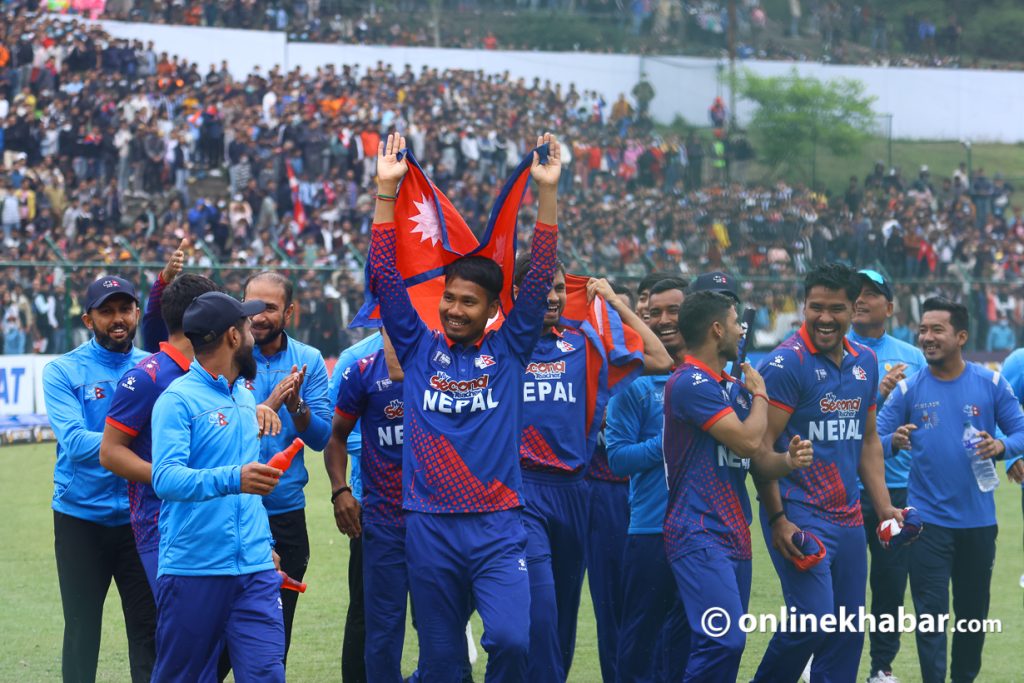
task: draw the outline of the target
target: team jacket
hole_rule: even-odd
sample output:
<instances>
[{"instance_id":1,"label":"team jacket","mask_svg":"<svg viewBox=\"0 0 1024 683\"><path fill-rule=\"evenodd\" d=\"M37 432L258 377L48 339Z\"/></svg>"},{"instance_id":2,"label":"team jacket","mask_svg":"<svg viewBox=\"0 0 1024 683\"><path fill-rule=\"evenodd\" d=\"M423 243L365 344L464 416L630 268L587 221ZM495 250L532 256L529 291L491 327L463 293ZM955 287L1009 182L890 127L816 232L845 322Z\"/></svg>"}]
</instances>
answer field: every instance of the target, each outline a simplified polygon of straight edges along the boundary
<instances>
[{"instance_id":1,"label":"team jacket","mask_svg":"<svg viewBox=\"0 0 1024 683\"><path fill-rule=\"evenodd\" d=\"M310 422L305 432L298 432L285 404L278 412L282 423L281 431L275 436L264 436L260 441L260 461L266 463L275 454L290 445L295 437L299 437L313 450L322 451L330 437L332 408L328 396L328 376L325 363L319 351L282 333L284 343L281 350L269 357L264 356L258 347L253 348L257 367L257 376L253 383L253 393L257 403L265 402L279 382L286 377L293 366L300 368L307 364L307 372L300 390L300 396L310 409ZM270 516L305 508L305 499L303 489L309 478L304 462L304 448L295 457L289 469L282 475L280 483L263 501Z\"/></svg>"},{"instance_id":2,"label":"team jacket","mask_svg":"<svg viewBox=\"0 0 1024 683\"><path fill-rule=\"evenodd\" d=\"M374 226L369 266L371 289L380 301L382 317L404 371L403 392L405 419L403 454L403 507L408 510L431 513L474 513L498 511L521 507L521 473L518 457L522 416L523 375L541 333L547 295L552 285L556 262L557 226L538 224L534 235L530 266L513 308L500 329L488 333L476 344L466 346L450 342L442 332L429 330L416 313L395 263L395 226L391 223Z\"/></svg>"},{"instance_id":3,"label":"team jacket","mask_svg":"<svg viewBox=\"0 0 1024 683\"><path fill-rule=\"evenodd\" d=\"M1008 457L1024 450L1024 415L1008 382L997 373L969 361L959 378L949 381L937 379L928 369L900 382L890 396L879 415L878 426L886 456L890 455L892 435L900 425L914 424L918 427L911 435L911 469L907 488L908 504L918 509L924 522L954 528L969 528L996 525L996 512L993 492L982 492L978 487L962 442L965 423L970 422L975 428L995 435L997 426L1006 435L1003 439Z\"/></svg>"},{"instance_id":4,"label":"team jacket","mask_svg":"<svg viewBox=\"0 0 1024 683\"><path fill-rule=\"evenodd\" d=\"M893 367L901 363L906 365L905 375L909 378L927 366L926 361L920 349L897 339L886 333L879 338L862 337L851 330L847 335L850 340L868 347L874 352L878 365L879 382ZM885 458L885 476L887 488L906 488L911 462L909 451L901 451L895 456ZM884 401L880 395L877 398L877 408L880 414Z\"/></svg>"},{"instance_id":5,"label":"team jacket","mask_svg":"<svg viewBox=\"0 0 1024 683\"><path fill-rule=\"evenodd\" d=\"M730 391L731 376L717 373L697 359L687 356L665 386L665 414L664 454L669 492L664 526L666 551L670 559L707 547L723 547L733 560L751 560L751 542L749 529L751 510L745 480L750 464L748 459L741 458L715 439L709 431L717 422L733 412L742 421L749 415L751 397L744 391Z\"/></svg>"},{"instance_id":6,"label":"team jacket","mask_svg":"<svg viewBox=\"0 0 1024 683\"><path fill-rule=\"evenodd\" d=\"M161 342L159 352L144 359L122 376L115 391L113 402L105 423L132 437L131 450L144 461L152 462L152 441L151 415L156 401L170 383L187 373L192 362L167 342ZM150 485L128 480L127 485L131 522L137 548L140 552L155 549L159 543L158 521L161 503Z\"/></svg>"},{"instance_id":7,"label":"team jacket","mask_svg":"<svg viewBox=\"0 0 1024 683\"><path fill-rule=\"evenodd\" d=\"M339 394L335 412L349 419L357 420L360 426L362 443L360 470L362 485L362 515L364 524L385 524L393 526L404 526L404 514L402 510L402 448L404 433L404 407L402 397L402 383L390 380L384 351L378 352L360 360L341 371Z\"/></svg>"},{"instance_id":8,"label":"team jacket","mask_svg":"<svg viewBox=\"0 0 1024 683\"><path fill-rule=\"evenodd\" d=\"M785 451L794 434L814 444L814 459L811 467L792 472L777 481L784 504L797 504L807 507L815 516L841 526L862 526L857 470L861 459L864 429L870 412L875 409L878 383L878 365L870 349L844 338L844 355L840 367L815 348L804 326L799 331L766 356L758 369L765 381L771 404L790 414L790 419L775 445L777 451Z\"/></svg>"},{"instance_id":9,"label":"team jacket","mask_svg":"<svg viewBox=\"0 0 1024 683\"><path fill-rule=\"evenodd\" d=\"M129 353L117 353L106 350L93 339L47 364L43 372L43 390L49 420L57 438L57 458L54 474L53 510L75 517L107 526L129 524L129 509L126 481L102 467L99 461L99 451L105 419L109 411L117 382L123 374L147 355L141 350L133 348Z\"/></svg>"},{"instance_id":10,"label":"team jacket","mask_svg":"<svg viewBox=\"0 0 1024 683\"><path fill-rule=\"evenodd\" d=\"M256 405L252 392L240 377L231 388L223 376L215 378L195 361L187 374L172 383L157 400L153 410L152 429L154 445L152 482L155 492L163 500L160 517L159 575L243 575L274 568L271 553L271 536L267 513L260 496L240 493L242 465L258 460L259 446Z\"/></svg>"},{"instance_id":11,"label":"team jacket","mask_svg":"<svg viewBox=\"0 0 1024 683\"><path fill-rule=\"evenodd\" d=\"M664 390L669 375L643 376L622 393L611 399L608 407L606 433L608 458L612 474L629 477L630 534L661 534L668 496L662 450L662 438L665 421L664 408Z\"/></svg>"}]
</instances>

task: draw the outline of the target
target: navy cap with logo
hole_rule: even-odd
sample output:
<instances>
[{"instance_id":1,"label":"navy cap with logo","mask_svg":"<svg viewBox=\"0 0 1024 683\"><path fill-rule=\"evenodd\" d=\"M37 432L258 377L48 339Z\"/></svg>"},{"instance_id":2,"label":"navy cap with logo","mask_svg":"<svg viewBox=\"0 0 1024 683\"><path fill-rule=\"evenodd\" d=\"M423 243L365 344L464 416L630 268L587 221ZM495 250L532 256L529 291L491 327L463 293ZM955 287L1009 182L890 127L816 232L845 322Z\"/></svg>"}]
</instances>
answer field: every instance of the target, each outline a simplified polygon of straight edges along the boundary
<instances>
[{"instance_id":1,"label":"navy cap with logo","mask_svg":"<svg viewBox=\"0 0 1024 683\"><path fill-rule=\"evenodd\" d=\"M86 311L91 310L100 306L110 298L119 295L125 295L131 298L138 304L139 300L135 286L127 280L117 276L110 275L99 278L89 285L86 295L87 304Z\"/></svg>"},{"instance_id":2,"label":"navy cap with logo","mask_svg":"<svg viewBox=\"0 0 1024 683\"><path fill-rule=\"evenodd\" d=\"M715 292L729 296L739 302L739 296L735 288L735 280L731 276L719 271L707 273L699 275L691 284L687 291L689 293L695 293L703 291L710 291Z\"/></svg>"},{"instance_id":3,"label":"navy cap with logo","mask_svg":"<svg viewBox=\"0 0 1024 683\"><path fill-rule=\"evenodd\" d=\"M858 270L858 275L863 284L869 284L874 287L890 301L893 301L893 293L889 280L875 270L867 269Z\"/></svg>"},{"instance_id":4,"label":"navy cap with logo","mask_svg":"<svg viewBox=\"0 0 1024 683\"><path fill-rule=\"evenodd\" d=\"M238 322L241 318L253 316L265 310L267 304L260 300L250 300L243 303L225 293L213 291L205 293L195 298L185 311L183 319L183 331L189 338L196 337L203 342L208 343L213 341Z\"/></svg>"}]
</instances>

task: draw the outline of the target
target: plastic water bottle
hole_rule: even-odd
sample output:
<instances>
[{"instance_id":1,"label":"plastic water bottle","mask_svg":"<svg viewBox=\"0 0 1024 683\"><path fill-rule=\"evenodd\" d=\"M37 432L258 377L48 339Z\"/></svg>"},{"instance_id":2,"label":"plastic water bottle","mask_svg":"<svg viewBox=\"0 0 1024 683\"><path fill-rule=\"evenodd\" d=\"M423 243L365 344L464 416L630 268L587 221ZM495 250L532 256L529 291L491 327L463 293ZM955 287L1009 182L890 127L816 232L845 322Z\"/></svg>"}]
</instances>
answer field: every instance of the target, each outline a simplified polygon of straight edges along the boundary
<instances>
[{"instance_id":1,"label":"plastic water bottle","mask_svg":"<svg viewBox=\"0 0 1024 683\"><path fill-rule=\"evenodd\" d=\"M999 484L999 479L992 459L982 459L976 454L976 450L982 442L983 438L978 430L969 422L965 422L962 440L966 454L970 461L972 471L976 479L979 489L983 492L993 491Z\"/></svg>"}]
</instances>

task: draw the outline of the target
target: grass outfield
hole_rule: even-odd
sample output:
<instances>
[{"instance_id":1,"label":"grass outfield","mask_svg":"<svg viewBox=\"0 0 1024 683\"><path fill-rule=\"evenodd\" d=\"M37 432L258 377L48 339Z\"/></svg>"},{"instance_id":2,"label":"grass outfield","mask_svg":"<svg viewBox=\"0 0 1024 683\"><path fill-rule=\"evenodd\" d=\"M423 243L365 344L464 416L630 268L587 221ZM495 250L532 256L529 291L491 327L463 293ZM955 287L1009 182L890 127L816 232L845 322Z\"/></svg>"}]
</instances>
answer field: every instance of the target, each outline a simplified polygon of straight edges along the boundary
<instances>
[{"instance_id":1,"label":"grass outfield","mask_svg":"<svg viewBox=\"0 0 1024 683\"><path fill-rule=\"evenodd\" d=\"M49 505L52 491L53 444L0 448L0 466L8 473L0 481L0 517L5 521L4 554L0 560L6 596L0 622L5 644L0 662L0 681L34 682L59 680L63 622L53 554L52 517ZM309 591L300 598L288 670L291 681L338 681L344 614L347 604L346 574L348 547L336 530L328 501L329 486L318 456L313 456L308 494L311 501L307 511L312 553L307 579ZM1003 633L988 635L981 681L1024 681L1018 657L1024 631L1024 612L1018 579L1023 570L1020 489L1004 480L996 493L1001 526L992 593L991 618L1002 619ZM118 600L113 590L105 614L98 681L119 682L127 680L128 670L123 621ZM778 581L770 563L759 530L754 531L754 576L750 612L777 614L782 603ZM585 589L580 614L577 654L570 681L586 683L600 682L594 621L588 593ZM913 637L906 636L894 669L903 682L920 681ZM769 639L767 634L750 635L739 678L746 681L753 673ZM408 629L403 667L407 674L414 668L415 636ZM483 651L476 667L476 680L482 682L485 658ZM866 647L859 680L868 677ZM479 640L481 625L475 616L474 632Z\"/></svg>"}]
</instances>

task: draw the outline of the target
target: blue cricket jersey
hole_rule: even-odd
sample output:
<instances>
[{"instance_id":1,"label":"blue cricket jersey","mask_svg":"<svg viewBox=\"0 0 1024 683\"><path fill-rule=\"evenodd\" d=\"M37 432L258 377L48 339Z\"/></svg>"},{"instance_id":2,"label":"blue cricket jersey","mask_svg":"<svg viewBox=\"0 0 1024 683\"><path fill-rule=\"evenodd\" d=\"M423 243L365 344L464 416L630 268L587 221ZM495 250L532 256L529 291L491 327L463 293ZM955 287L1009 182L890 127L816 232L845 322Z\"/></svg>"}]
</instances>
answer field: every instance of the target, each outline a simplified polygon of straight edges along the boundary
<instances>
[{"instance_id":1,"label":"blue cricket jersey","mask_svg":"<svg viewBox=\"0 0 1024 683\"><path fill-rule=\"evenodd\" d=\"M103 348L94 338L49 363L43 369L43 392L49 420L57 439L52 508L58 512L106 526L119 526L129 523L129 506L125 480L102 467L98 458L105 419L110 409L116 385L120 377L148 354L134 347L127 353L113 352Z\"/></svg>"},{"instance_id":2,"label":"blue cricket jersey","mask_svg":"<svg viewBox=\"0 0 1024 683\"><path fill-rule=\"evenodd\" d=\"M852 341L868 347L874 352L878 363L878 372L879 382L892 368L901 363L906 365L905 374L907 378L926 367L927 363L921 350L886 333L878 338L860 336L851 329L847 336ZM885 459L885 479L888 488L906 488L911 461L909 452L900 450L900 454ZM880 411L884 403L880 393L877 397L877 406L876 410Z\"/></svg>"},{"instance_id":3,"label":"blue cricket jersey","mask_svg":"<svg viewBox=\"0 0 1024 683\"><path fill-rule=\"evenodd\" d=\"M414 309L396 264L396 239L394 223L374 225L369 260L370 287L380 301L382 318L404 371L403 396L406 421L403 449L403 507L408 510L430 513L482 513L521 507L520 492L522 476L518 457L522 414L523 374L539 337L556 266L557 226L536 225L531 253L531 264L514 306L500 329L485 334L476 344L466 345L450 342L442 332L429 330Z\"/></svg>"},{"instance_id":4,"label":"blue cricket jersey","mask_svg":"<svg viewBox=\"0 0 1024 683\"><path fill-rule=\"evenodd\" d=\"M331 430L332 405L328 397L328 376L323 358L319 351L282 333L283 345L278 352L268 357L263 355L258 346L253 351L257 366L257 377L252 384L257 404L265 401L277 386L290 372L293 366L301 369L303 365L307 365L307 372L300 389L300 396L310 411L310 421L304 432L298 432L286 405L282 405L278 413L282 423L281 430L276 436L266 435L260 439L260 461L266 463L278 452L284 450L298 436L311 450L320 451L326 446ZM269 515L277 515L305 508L304 487L309 478L304 460L305 448L298 453L272 493L263 499Z\"/></svg>"},{"instance_id":5,"label":"blue cricket jersey","mask_svg":"<svg viewBox=\"0 0 1024 683\"><path fill-rule=\"evenodd\" d=\"M357 420L360 426L362 443L361 459L362 503L363 524L384 524L392 526L404 526L404 514L402 510L402 456L404 407L402 397L402 383L390 380L384 352L381 350L355 363L342 371L335 411L348 419Z\"/></svg>"},{"instance_id":6,"label":"blue cricket jersey","mask_svg":"<svg viewBox=\"0 0 1024 683\"><path fill-rule=\"evenodd\" d=\"M621 484L629 484L629 477L616 475L611 469L608 459L607 448L606 428L602 428L597 435L597 442L587 472L587 478L598 481ZM608 410L610 411L611 402L610 400Z\"/></svg>"},{"instance_id":7,"label":"blue cricket jersey","mask_svg":"<svg viewBox=\"0 0 1024 683\"><path fill-rule=\"evenodd\" d=\"M383 349L383 337L379 332L375 332L342 351L335 365L335 370L330 380L329 389L329 404L336 407L339 394L341 377L344 370L360 359ZM353 497L358 501L362 501L362 480L360 470L360 458L362 446L362 441L360 425L357 421L347 440L346 445L349 458L350 478L349 486L351 487Z\"/></svg>"},{"instance_id":8,"label":"blue cricket jersey","mask_svg":"<svg viewBox=\"0 0 1024 683\"><path fill-rule=\"evenodd\" d=\"M629 534L661 534L668 497L662 450L662 436L664 424L663 394L668 375L642 376L624 391L611 399L608 406L606 432L609 465L613 474L628 476L630 512Z\"/></svg>"},{"instance_id":9,"label":"blue cricket jersey","mask_svg":"<svg viewBox=\"0 0 1024 683\"><path fill-rule=\"evenodd\" d=\"M142 360L122 377L115 391L110 411L106 419L107 424L132 437L130 449L144 461L152 462L152 432L151 425L152 411L157 399L172 382L187 373L192 362L167 342L159 342L160 351ZM138 551L144 552L158 548L159 543L159 532L158 525L161 502L150 485L128 480L127 485L131 524Z\"/></svg>"},{"instance_id":10,"label":"blue cricket jersey","mask_svg":"<svg viewBox=\"0 0 1024 683\"><path fill-rule=\"evenodd\" d=\"M798 331L763 359L759 369L764 379L771 404L790 414L790 420L774 446L779 451L786 451L793 436L797 435L814 443L814 460L810 467L792 472L778 480L783 503L804 506L814 516L841 526L863 525L857 473L862 451L864 429L869 415L875 408L878 384L878 365L870 349L844 338L844 356L839 366L815 348L805 327Z\"/></svg>"},{"instance_id":11,"label":"blue cricket jersey","mask_svg":"<svg viewBox=\"0 0 1024 683\"><path fill-rule=\"evenodd\" d=\"M623 326L617 314L609 310L622 332L629 331L631 341L622 343L611 355L620 367L629 367L630 371L609 376L607 356L599 345L590 340L584 330L569 328L553 328L550 333L541 337L526 368L523 386L524 423L520 448L521 463L524 470L561 474L583 474L590 463L609 396L628 386L642 367L642 351L631 350L639 339L635 332Z\"/></svg>"},{"instance_id":12,"label":"blue cricket jersey","mask_svg":"<svg viewBox=\"0 0 1024 683\"><path fill-rule=\"evenodd\" d=\"M918 426L911 436L912 465L908 484L908 505L916 507L925 522L953 528L972 528L996 524L994 492L980 492L962 443L965 422L970 422L977 429L995 435L997 426L1006 435L1003 439L1007 455L1024 452L1024 413L1008 382L997 373L969 361L963 373L953 381L940 380L927 370L901 382L890 396L879 416L878 427L886 454L890 453L892 435L900 425L913 424Z\"/></svg>"},{"instance_id":13,"label":"blue cricket jersey","mask_svg":"<svg viewBox=\"0 0 1024 683\"><path fill-rule=\"evenodd\" d=\"M238 576L274 568L271 551L272 541L267 513L260 496L241 492L241 470L244 465L259 460L259 442L255 398L241 377L230 386L224 376L213 377L199 362L194 362L187 373L170 384L157 400L153 408L152 431L154 444L152 478L153 489L162 500L159 525L160 534L158 575Z\"/></svg>"},{"instance_id":14,"label":"blue cricket jersey","mask_svg":"<svg viewBox=\"0 0 1024 683\"><path fill-rule=\"evenodd\" d=\"M723 547L733 560L751 560L750 520L751 510L745 481L750 465L749 459L741 458L713 438L709 431L719 420L733 413L743 421L749 413L751 397L745 392L731 392L727 383L736 381L724 373L719 374L697 359L688 355L666 383L665 392L663 449L668 483L668 504L664 523L666 552L670 560L705 547Z\"/></svg>"}]
</instances>

